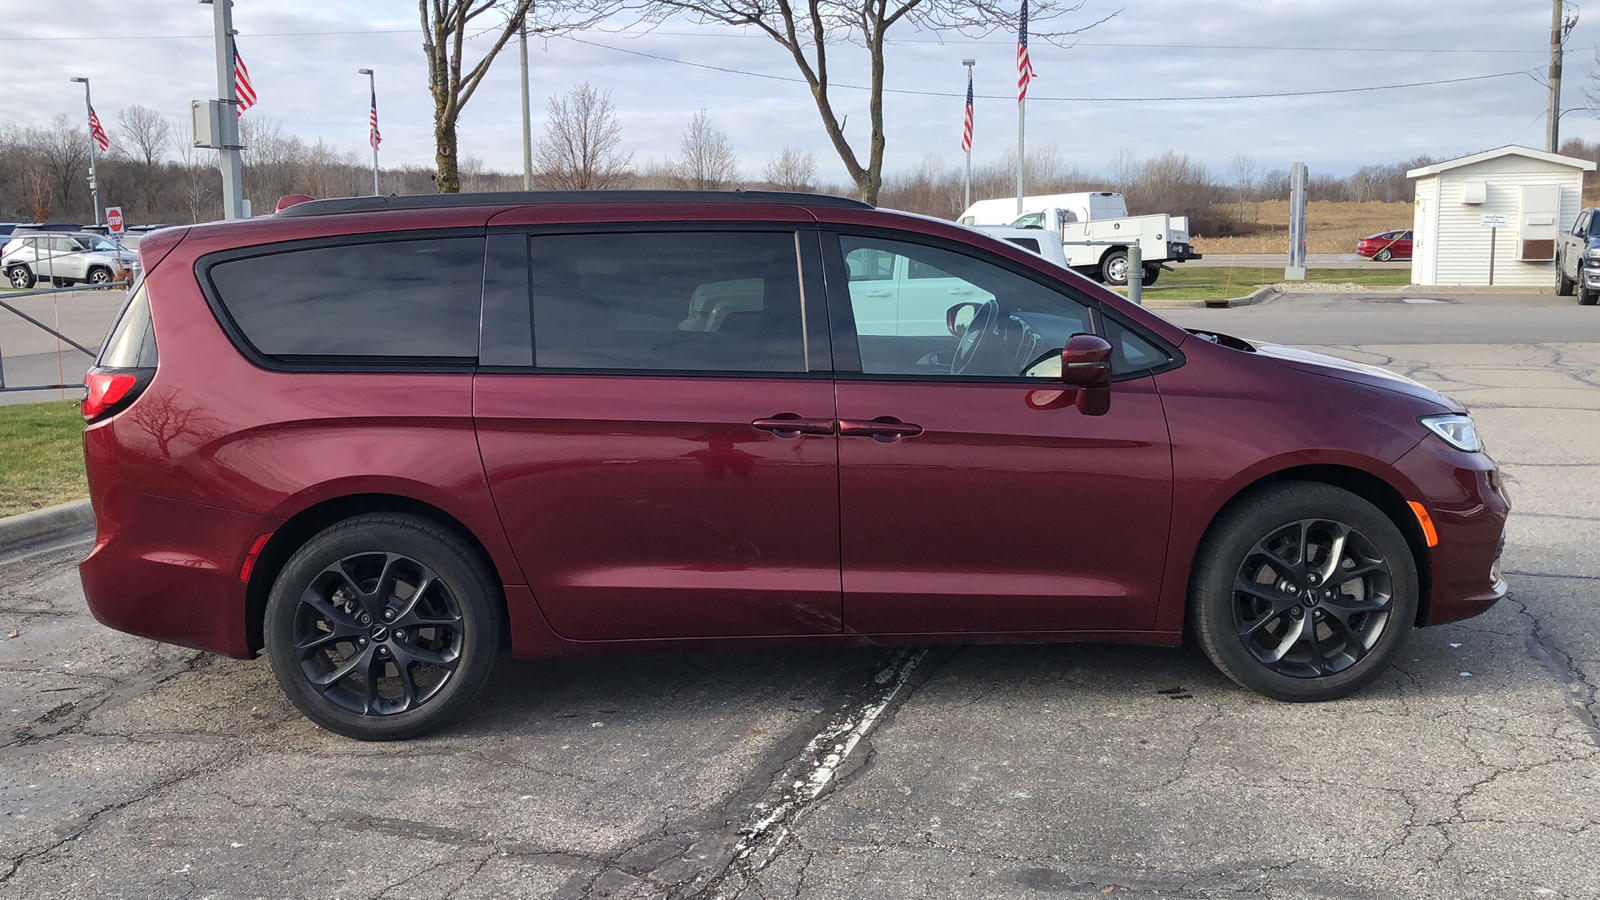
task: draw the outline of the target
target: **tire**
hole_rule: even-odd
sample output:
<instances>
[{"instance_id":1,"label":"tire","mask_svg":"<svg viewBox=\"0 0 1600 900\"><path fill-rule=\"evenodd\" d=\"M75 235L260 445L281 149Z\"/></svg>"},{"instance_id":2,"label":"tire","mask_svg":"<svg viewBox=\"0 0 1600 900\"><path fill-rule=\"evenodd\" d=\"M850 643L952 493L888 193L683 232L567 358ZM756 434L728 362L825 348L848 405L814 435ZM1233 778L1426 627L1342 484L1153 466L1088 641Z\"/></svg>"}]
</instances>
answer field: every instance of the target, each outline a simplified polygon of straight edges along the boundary
<instances>
[{"instance_id":1,"label":"tire","mask_svg":"<svg viewBox=\"0 0 1600 900\"><path fill-rule=\"evenodd\" d=\"M1574 293L1575 285L1574 281L1567 279L1562 268L1562 261L1558 258L1556 265L1556 294L1559 296L1572 296Z\"/></svg>"},{"instance_id":2,"label":"tire","mask_svg":"<svg viewBox=\"0 0 1600 900\"><path fill-rule=\"evenodd\" d=\"M1107 285L1116 286L1126 286L1129 270L1127 251L1119 249L1108 252L1101 262L1100 269L1100 280Z\"/></svg>"},{"instance_id":3,"label":"tire","mask_svg":"<svg viewBox=\"0 0 1600 900\"><path fill-rule=\"evenodd\" d=\"M400 740L423 734L459 716L483 687L498 657L502 632L499 584L487 566L456 536L424 518L399 514L368 514L342 521L317 534L292 555L273 583L266 608L264 630L267 654L274 674L289 700L309 719L330 731L360 740Z\"/></svg>"},{"instance_id":4,"label":"tire","mask_svg":"<svg viewBox=\"0 0 1600 900\"><path fill-rule=\"evenodd\" d=\"M1593 291L1581 284L1577 286L1577 301L1580 306L1590 306L1595 305L1600 296L1600 292Z\"/></svg>"},{"instance_id":5,"label":"tire","mask_svg":"<svg viewBox=\"0 0 1600 900\"><path fill-rule=\"evenodd\" d=\"M1141 285L1145 287L1153 286L1158 280L1161 270L1160 266L1143 267L1143 274L1141 280Z\"/></svg>"},{"instance_id":6,"label":"tire","mask_svg":"<svg viewBox=\"0 0 1600 900\"><path fill-rule=\"evenodd\" d=\"M105 285L111 283L113 279L111 271L103 266L97 266L90 269L87 273L87 283L94 285Z\"/></svg>"},{"instance_id":7,"label":"tire","mask_svg":"<svg viewBox=\"0 0 1600 900\"><path fill-rule=\"evenodd\" d=\"M1373 257L1375 261L1382 262L1386 262L1392 260L1393 254L1389 248L1382 249Z\"/></svg>"},{"instance_id":8,"label":"tire","mask_svg":"<svg viewBox=\"0 0 1600 900\"><path fill-rule=\"evenodd\" d=\"M1289 702L1316 702L1344 697L1368 685L1385 672L1416 620L1419 592L1415 561L1401 530L1378 507L1347 491L1321 483L1289 482L1260 490L1225 510L1202 543L1191 582L1190 623L1206 655L1230 680L1268 697ZM1336 571L1327 559L1342 528L1344 535ZM1323 577L1340 570L1341 582L1332 589ZM1297 556L1312 560L1310 568L1289 561ZM1295 550L1296 542L1312 551Z\"/></svg>"},{"instance_id":9,"label":"tire","mask_svg":"<svg viewBox=\"0 0 1600 900\"><path fill-rule=\"evenodd\" d=\"M19 290L26 290L35 286L37 280L26 265L12 265L6 272L7 278L12 287Z\"/></svg>"}]
</instances>

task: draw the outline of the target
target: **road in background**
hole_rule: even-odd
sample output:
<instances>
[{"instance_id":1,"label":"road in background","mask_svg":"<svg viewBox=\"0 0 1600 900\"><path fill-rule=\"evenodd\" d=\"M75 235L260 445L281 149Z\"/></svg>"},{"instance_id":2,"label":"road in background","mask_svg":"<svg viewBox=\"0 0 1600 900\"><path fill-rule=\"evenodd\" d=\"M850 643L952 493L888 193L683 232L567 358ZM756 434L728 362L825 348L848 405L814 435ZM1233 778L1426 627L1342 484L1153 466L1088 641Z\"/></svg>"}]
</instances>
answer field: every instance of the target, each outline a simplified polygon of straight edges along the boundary
<instances>
[{"instance_id":1,"label":"road in background","mask_svg":"<svg viewBox=\"0 0 1600 900\"><path fill-rule=\"evenodd\" d=\"M1350 700L1304 706L1272 702L1231 685L1194 650L1079 645L942 647L921 655L879 648L811 652L777 649L662 654L505 664L468 720L440 735L396 744L359 744L316 729L295 713L274 686L265 660L235 661L108 631L86 613L73 566L88 545L0 564L0 896L39 898L219 896L499 897L1006 898L1058 895L1189 898L1596 897L1600 843L1600 603L1600 461L1600 309L1481 297L1418 309L1344 295L1288 298L1256 309L1171 311L1184 324L1321 346L1326 352L1396 368L1469 404L1506 477L1514 504L1505 559L1512 595L1481 618L1415 632L1392 671Z\"/></svg>"},{"instance_id":2,"label":"road in background","mask_svg":"<svg viewBox=\"0 0 1600 900\"><path fill-rule=\"evenodd\" d=\"M123 290L85 290L19 297L0 290L0 302L15 309L0 308L0 371L7 386L39 384L79 384L92 361L91 356L75 348L52 333L24 319L20 312L86 348L97 351L126 296ZM57 391L0 393L0 405L36 402L61 398L63 392ZM81 389L66 391L68 398L81 397Z\"/></svg>"}]
</instances>

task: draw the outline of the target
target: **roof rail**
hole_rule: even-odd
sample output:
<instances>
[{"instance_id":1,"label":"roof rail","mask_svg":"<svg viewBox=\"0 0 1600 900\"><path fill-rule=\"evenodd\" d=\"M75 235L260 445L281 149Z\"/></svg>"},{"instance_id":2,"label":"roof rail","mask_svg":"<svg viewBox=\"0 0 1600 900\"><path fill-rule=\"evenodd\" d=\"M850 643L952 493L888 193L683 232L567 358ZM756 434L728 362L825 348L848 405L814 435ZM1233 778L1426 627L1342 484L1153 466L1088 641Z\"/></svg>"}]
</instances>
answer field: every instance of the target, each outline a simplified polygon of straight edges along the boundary
<instances>
[{"instance_id":1,"label":"roof rail","mask_svg":"<svg viewBox=\"0 0 1600 900\"><path fill-rule=\"evenodd\" d=\"M742 191L605 190L601 191L520 191L390 196L368 196L306 201L278 210L276 217L297 217L383 211L507 205L698 203L759 203L872 209L871 205L855 199L821 194L774 191Z\"/></svg>"}]
</instances>

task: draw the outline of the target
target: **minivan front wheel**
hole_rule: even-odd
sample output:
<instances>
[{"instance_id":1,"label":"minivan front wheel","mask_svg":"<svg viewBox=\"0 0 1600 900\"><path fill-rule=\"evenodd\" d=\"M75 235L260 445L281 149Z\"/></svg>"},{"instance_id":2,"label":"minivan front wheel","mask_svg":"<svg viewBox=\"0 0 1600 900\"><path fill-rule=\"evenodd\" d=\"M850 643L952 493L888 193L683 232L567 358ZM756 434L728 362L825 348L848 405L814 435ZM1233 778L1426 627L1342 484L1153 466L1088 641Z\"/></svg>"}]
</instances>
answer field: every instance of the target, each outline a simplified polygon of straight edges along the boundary
<instances>
[{"instance_id":1,"label":"minivan front wheel","mask_svg":"<svg viewBox=\"0 0 1600 900\"><path fill-rule=\"evenodd\" d=\"M265 646L275 676L291 702L312 721L336 733L362 740L396 740L423 734L458 716L484 686L500 648L499 592L486 566L455 536L423 518L396 514L369 514L337 523L313 537L289 559L273 584L266 607Z\"/></svg>"},{"instance_id":2,"label":"minivan front wheel","mask_svg":"<svg viewBox=\"0 0 1600 900\"><path fill-rule=\"evenodd\" d=\"M1413 625L1418 605L1418 577L1409 546L1397 526L1369 501L1331 485L1301 482L1273 486L1235 505L1217 522L1197 558L1190 608L1193 629L1209 659L1230 679L1263 695L1286 701L1321 701L1347 696L1372 682L1385 671Z\"/></svg>"}]
</instances>

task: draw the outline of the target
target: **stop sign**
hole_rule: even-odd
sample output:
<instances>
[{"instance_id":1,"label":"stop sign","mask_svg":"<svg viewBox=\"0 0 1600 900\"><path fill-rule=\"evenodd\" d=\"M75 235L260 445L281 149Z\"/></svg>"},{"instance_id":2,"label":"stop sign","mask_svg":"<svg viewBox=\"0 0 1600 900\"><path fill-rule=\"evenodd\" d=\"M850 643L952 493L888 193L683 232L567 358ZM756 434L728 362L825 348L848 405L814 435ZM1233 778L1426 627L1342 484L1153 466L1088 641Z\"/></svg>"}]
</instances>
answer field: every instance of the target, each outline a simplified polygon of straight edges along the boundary
<instances>
[{"instance_id":1,"label":"stop sign","mask_svg":"<svg viewBox=\"0 0 1600 900\"><path fill-rule=\"evenodd\" d=\"M112 234L122 234L124 231L124 222L122 212L120 207L108 207L106 210L106 219L109 230Z\"/></svg>"}]
</instances>

